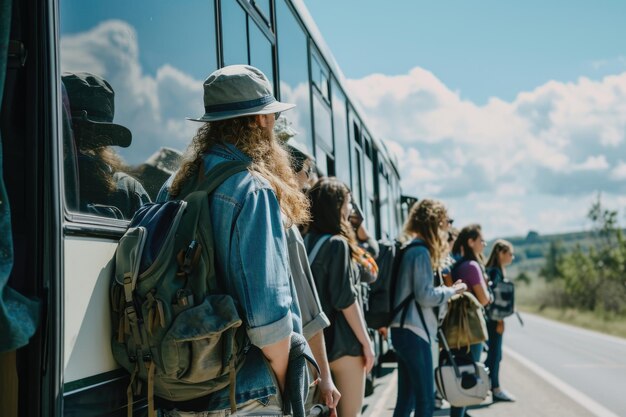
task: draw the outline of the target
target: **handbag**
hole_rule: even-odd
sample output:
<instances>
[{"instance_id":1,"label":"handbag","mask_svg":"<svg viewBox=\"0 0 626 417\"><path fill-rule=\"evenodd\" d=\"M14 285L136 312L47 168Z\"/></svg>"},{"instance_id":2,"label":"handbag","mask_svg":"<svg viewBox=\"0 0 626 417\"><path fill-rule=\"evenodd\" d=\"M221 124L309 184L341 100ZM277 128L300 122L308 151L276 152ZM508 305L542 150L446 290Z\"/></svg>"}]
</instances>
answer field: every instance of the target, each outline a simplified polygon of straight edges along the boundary
<instances>
[{"instance_id":1,"label":"handbag","mask_svg":"<svg viewBox=\"0 0 626 417\"><path fill-rule=\"evenodd\" d=\"M491 387L488 372L485 366L481 363L474 362L474 361L469 353L460 355L455 358L450 349L445 336L441 328L439 330L439 337L445 351L440 357L439 365L435 371L435 381L439 394L454 407L462 407L479 404L485 400Z\"/></svg>"},{"instance_id":2,"label":"handbag","mask_svg":"<svg viewBox=\"0 0 626 417\"><path fill-rule=\"evenodd\" d=\"M441 327L448 343L453 347L458 349L462 347L484 342L488 339L488 335L483 307L478 301L475 296L468 292L454 295L448 302L448 310Z\"/></svg>"}]
</instances>

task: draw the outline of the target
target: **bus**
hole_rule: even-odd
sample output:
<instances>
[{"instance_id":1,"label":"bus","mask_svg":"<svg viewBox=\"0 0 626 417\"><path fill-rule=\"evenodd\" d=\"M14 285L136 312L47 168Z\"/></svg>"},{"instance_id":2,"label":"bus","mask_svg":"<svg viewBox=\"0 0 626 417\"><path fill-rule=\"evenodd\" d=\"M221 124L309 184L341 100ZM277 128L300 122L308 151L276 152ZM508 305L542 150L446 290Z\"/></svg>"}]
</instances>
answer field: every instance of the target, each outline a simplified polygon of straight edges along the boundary
<instances>
[{"instance_id":1,"label":"bus","mask_svg":"<svg viewBox=\"0 0 626 417\"><path fill-rule=\"evenodd\" d=\"M185 119L202 111L202 82L212 71L229 64L249 64L259 68L270 78L277 99L298 105L286 115L298 134L294 139L310 150L322 175L337 177L349 185L365 216L368 228L378 239L391 238L399 233L403 210L398 165L383 141L370 130L363 113L347 92L345 79L302 0L3 0L0 4L0 44L7 52L0 62L1 107L2 179L0 193L0 240L9 249L0 255L0 314L11 318L5 306L28 303L30 314L22 312L17 327L33 322L26 342L12 344L9 335L4 335L1 371L3 384L2 415L37 416L125 416L128 376L116 365L110 350L109 286L112 256L132 214L117 210L114 202L84 202L84 196L95 192L86 179L101 165L82 165L104 156L86 147L70 122L76 117L63 75L89 72L106 81L114 95L113 121L132 133L131 143L107 142L101 143L154 200L161 184L176 168L198 125Z\"/></svg>"}]
</instances>

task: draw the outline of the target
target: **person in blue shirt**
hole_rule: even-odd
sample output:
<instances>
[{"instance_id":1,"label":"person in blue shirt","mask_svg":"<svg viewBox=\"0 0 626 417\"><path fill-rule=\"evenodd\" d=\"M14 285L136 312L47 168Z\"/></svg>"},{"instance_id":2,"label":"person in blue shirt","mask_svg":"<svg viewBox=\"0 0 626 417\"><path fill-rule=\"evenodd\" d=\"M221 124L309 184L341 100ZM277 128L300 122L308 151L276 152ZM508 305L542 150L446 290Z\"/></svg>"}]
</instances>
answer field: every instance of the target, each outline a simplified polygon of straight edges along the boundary
<instances>
[{"instance_id":1,"label":"person in blue shirt","mask_svg":"<svg viewBox=\"0 0 626 417\"><path fill-rule=\"evenodd\" d=\"M269 416L283 416L281 394L285 389L291 337L292 332L302 333L300 314L290 274L285 232L291 225L305 223L309 217L307 200L298 187L286 152L275 139L272 130L279 113L296 105L278 102L273 96L270 83L260 70L247 65L232 65L213 72L204 83L205 115L193 121L203 122L192 142L180 169L162 188L157 199L161 201L177 197L188 182L226 161L249 161L248 170L231 176L210 195L211 220L214 234L216 271L226 284L226 292L234 298L251 344L241 369L237 373L235 396L239 413L257 412ZM229 387L221 390L188 404L158 402L164 416L229 416Z\"/></svg>"}]
</instances>

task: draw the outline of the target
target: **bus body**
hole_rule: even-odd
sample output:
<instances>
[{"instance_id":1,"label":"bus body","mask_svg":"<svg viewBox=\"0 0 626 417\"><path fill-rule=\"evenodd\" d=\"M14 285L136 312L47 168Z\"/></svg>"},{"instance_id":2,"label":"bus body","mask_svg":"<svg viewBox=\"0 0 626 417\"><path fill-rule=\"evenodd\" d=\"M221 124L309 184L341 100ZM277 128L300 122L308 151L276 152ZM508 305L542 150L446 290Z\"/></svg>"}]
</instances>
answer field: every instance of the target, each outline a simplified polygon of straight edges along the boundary
<instances>
[{"instance_id":1,"label":"bus body","mask_svg":"<svg viewBox=\"0 0 626 417\"><path fill-rule=\"evenodd\" d=\"M29 344L16 351L19 416L125 416L127 376L115 363L110 350L109 285L112 259L118 240L127 226L129 218L115 218L87 208L80 200L86 183L80 164L81 153L67 122L73 116L64 101L63 73L88 71L108 81L115 92L115 123L125 126L132 132L132 144L125 148L112 146L153 200L163 181L175 170L182 154L199 125L184 119L203 114L202 80L215 69L230 64L251 64L261 69L269 78L280 101L296 103L297 107L285 114L299 134L294 139L311 150L323 175L336 176L350 186L365 215L368 229L380 239L397 236L402 216L398 167L384 143L371 134L357 105L350 99L343 76L301 0L94 0L12 0L10 48L1 119L5 182L11 207L15 259L9 286L40 302L40 323Z\"/></svg>"}]
</instances>

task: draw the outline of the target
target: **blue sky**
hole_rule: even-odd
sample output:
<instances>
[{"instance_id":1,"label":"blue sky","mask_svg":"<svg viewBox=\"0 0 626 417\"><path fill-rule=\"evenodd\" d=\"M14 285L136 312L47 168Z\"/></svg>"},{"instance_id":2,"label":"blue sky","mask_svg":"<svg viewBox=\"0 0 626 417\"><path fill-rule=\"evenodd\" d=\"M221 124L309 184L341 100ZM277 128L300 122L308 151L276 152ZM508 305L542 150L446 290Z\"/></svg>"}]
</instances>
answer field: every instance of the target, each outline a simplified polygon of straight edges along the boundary
<instances>
[{"instance_id":1,"label":"blue sky","mask_svg":"<svg viewBox=\"0 0 626 417\"><path fill-rule=\"evenodd\" d=\"M473 222L482 222L486 237L522 235L533 229L545 234L587 229L586 211L600 192L606 206L626 213L626 12L626 1L441 1L435 2L396 0L389 2L345 0L304 0L347 80L348 89L361 103L374 134L385 139L398 156L404 192L421 198L432 197L446 201L459 226Z\"/></svg>"},{"instance_id":2,"label":"blue sky","mask_svg":"<svg viewBox=\"0 0 626 417\"><path fill-rule=\"evenodd\" d=\"M346 77L346 85L352 98L360 103L372 134L384 140L398 157L403 193L421 198L432 197L445 201L458 225L482 222L487 238L525 234L530 230L548 233L580 230L590 226L584 215L600 191L607 206L625 213L626 203L626 41L626 2L538 1L513 2L491 1L408 1L304 0ZM206 0L162 1L158 10L145 10L133 2L114 0L105 3L64 0L61 10L61 63L63 70L90 71L104 76L116 89L116 121L133 129L133 146L119 151L130 164L143 161L162 145L183 150L198 126L185 120L186 116L198 116L202 110L202 79L216 67L210 25L202 24ZM304 83L287 98L301 105L309 100ZM292 121L297 122L297 112L291 112Z\"/></svg>"},{"instance_id":3,"label":"blue sky","mask_svg":"<svg viewBox=\"0 0 626 417\"><path fill-rule=\"evenodd\" d=\"M417 65L431 71L451 89L460 91L461 96L480 104L493 95L510 101L521 91L530 90L551 80L574 81L583 75L594 79L626 69L626 1L616 0L548 0L503 1L499 0L468 1L464 0L447 1L399 0L387 2L368 0L304 0L308 8L345 74L349 78L360 78L373 73L392 75L404 74Z\"/></svg>"}]
</instances>

